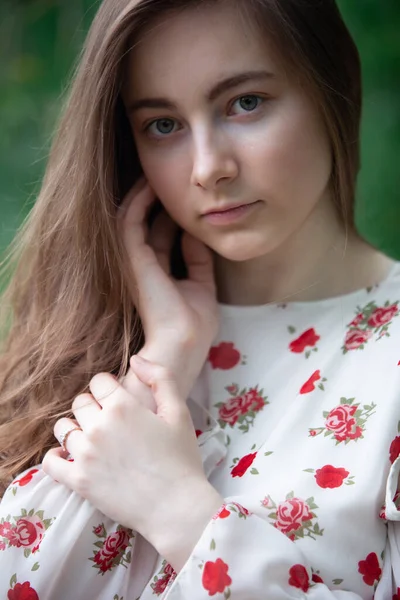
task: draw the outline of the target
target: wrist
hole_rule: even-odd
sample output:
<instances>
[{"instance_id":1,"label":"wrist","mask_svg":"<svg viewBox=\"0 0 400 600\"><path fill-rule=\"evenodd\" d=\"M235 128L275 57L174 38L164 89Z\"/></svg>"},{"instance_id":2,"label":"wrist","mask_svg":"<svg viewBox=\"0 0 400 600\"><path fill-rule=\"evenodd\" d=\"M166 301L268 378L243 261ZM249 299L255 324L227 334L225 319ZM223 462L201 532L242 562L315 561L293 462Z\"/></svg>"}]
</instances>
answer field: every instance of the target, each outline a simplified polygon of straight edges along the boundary
<instances>
[{"instance_id":1,"label":"wrist","mask_svg":"<svg viewBox=\"0 0 400 600\"><path fill-rule=\"evenodd\" d=\"M139 352L138 355L150 361L167 368L172 374L182 398L186 401L191 390L200 372L202 365L195 369L193 363L191 366L191 348L182 348L178 349L173 347L174 345L166 341L164 345L161 339L156 343L146 343Z\"/></svg>"},{"instance_id":2,"label":"wrist","mask_svg":"<svg viewBox=\"0 0 400 600\"><path fill-rule=\"evenodd\" d=\"M179 497L175 497L173 502L165 510L161 510L159 516L163 522L154 528L148 540L163 558L169 562L177 573L182 569L202 535L205 528L224 502L223 498L208 481L195 482L188 482L184 492L179 493ZM167 513L168 517L164 518Z\"/></svg>"}]
</instances>

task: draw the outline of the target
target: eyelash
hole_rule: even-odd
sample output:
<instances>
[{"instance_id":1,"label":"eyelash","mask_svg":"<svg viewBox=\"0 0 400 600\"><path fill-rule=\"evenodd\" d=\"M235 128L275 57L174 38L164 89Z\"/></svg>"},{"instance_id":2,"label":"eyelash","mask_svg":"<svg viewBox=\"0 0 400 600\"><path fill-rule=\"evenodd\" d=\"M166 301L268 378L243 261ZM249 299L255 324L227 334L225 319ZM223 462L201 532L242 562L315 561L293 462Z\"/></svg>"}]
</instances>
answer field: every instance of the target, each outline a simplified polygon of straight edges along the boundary
<instances>
[{"instance_id":1,"label":"eyelash","mask_svg":"<svg viewBox=\"0 0 400 600\"><path fill-rule=\"evenodd\" d=\"M167 138L175 132L175 131L165 134L159 132L155 134L150 132L150 128L154 125L160 122L165 121L169 121L173 122L176 121L172 118L167 117L163 118L160 118L152 121L144 127L144 132L148 133L154 138L160 140L164 138ZM234 104L245 98L255 98L259 101L257 106L254 110L248 111L244 110L244 113L240 114L252 114L258 110L262 104L266 103L266 98L255 94L246 94L238 97L231 102L229 106L229 111Z\"/></svg>"}]
</instances>

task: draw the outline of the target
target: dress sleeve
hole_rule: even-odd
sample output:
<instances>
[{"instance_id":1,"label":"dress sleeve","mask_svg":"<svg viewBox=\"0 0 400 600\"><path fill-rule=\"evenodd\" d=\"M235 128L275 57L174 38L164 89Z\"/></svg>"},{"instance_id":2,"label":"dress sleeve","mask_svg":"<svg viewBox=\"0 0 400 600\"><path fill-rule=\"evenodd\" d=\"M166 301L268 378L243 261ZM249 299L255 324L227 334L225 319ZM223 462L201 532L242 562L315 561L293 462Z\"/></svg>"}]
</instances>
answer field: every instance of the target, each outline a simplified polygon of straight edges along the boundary
<instances>
[{"instance_id":1,"label":"dress sleeve","mask_svg":"<svg viewBox=\"0 0 400 600\"><path fill-rule=\"evenodd\" d=\"M305 556L294 542L262 517L250 512L242 505L228 498L218 512L208 524L187 562L179 573L171 582L165 597L166 600L206 600L213 596L227 600L313 600L362 600L363 597L351 591L331 590L322 581L313 580L310 566ZM391 590L389 595L380 595L379 600L392 600ZM371 588L366 587L366 593L370 598ZM400 535L398 541L400 546Z\"/></svg>"},{"instance_id":2,"label":"dress sleeve","mask_svg":"<svg viewBox=\"0 0 400 600\"><path fill-rule=\"evenodd\" d=\"M39 598L43 600L65 600L73 598L113 598L126 592L130 576L132 551L136 540L132 532L108 519L88 502L52 479L39 466L21 474L6 490L0 505L0 598Z\"/></svg>"},{"instance_id":3,"label":"dress sleeve","mask_svg":"<svg viewBox=\"0 0 400 600\"><path fill-rule=\"evenodd\" d=\"M376 591L375 600L385 600L388 598L391 600L400 600L400 511L399 507L400 503L399 480L400 466L400 455L394 461L390 469L386 487L385 505L381 516L387 521L388 533L388 538L385 553L385 559L382 578Z\"/></svg>"}]
</instances>

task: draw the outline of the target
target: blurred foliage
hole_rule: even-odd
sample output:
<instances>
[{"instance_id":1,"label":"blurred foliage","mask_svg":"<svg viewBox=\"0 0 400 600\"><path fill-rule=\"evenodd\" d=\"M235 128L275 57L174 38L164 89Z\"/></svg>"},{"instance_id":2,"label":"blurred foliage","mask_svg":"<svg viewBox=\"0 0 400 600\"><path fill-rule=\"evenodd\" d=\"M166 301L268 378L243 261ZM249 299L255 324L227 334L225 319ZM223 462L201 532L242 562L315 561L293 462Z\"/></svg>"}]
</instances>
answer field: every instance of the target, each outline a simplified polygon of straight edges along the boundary
<instances>
[{"instance_id":1,"label":"blurred foliage","mask_svg":"<svg viewBox=\"0 0 400 600\"><path fill-rule=\"evenodd\" d=\"M34 201L44 169L52 131L58 114L60 97L76 60L86 32L99 1L86 0L0 0L0 225L0 249L4 248ZM363 235L386 252L400 259L400 164L400 0L337 0L361 53L364 73L364 111L362 143L363 164L359 182L357 213L358 226Z\"/></svg>"},{"instance_id":2,"label":"blurred foliage","mask_svg":"<svg viewBox=\"0 0 400 600\"><path fill-rule=\"evenodd\" d=\"M15 231L30 208L39 189L46 162L53 128L59 113L60 99L71 73L96 8L96 3L92 0L0 0L0 212L0 249L4 249L11 240Z\"/></svg>"}]
</instances>

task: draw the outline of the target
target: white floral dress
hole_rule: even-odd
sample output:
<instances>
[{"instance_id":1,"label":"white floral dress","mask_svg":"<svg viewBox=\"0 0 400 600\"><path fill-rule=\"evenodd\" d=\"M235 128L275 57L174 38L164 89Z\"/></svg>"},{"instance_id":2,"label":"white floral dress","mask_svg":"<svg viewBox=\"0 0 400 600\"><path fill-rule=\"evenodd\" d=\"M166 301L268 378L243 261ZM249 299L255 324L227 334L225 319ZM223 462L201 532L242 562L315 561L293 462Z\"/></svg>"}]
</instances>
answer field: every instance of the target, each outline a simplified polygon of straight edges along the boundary
<instances>
[{"instance_id":1,"label":"white floral dress","mask_svg":"<svg viewBox=\"0 0 400 600\"><path fill-rule=\"evenodd\" d=\"M400 600L400 512L396 507L400 451L400 264L396 264L387 280L374 288L323 301L249 307L221 306L221 327L202 373L193 390L189 402L207 477L226 500L209 523L179 575L140 536L111 521L79 496L47 477L39 466L22 474L9 486L0 506L0 599L13 600L147 600L158 598L173 600L203 600L207 599L258 600Z\"/></svg>"}]
</instances>

